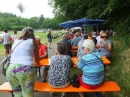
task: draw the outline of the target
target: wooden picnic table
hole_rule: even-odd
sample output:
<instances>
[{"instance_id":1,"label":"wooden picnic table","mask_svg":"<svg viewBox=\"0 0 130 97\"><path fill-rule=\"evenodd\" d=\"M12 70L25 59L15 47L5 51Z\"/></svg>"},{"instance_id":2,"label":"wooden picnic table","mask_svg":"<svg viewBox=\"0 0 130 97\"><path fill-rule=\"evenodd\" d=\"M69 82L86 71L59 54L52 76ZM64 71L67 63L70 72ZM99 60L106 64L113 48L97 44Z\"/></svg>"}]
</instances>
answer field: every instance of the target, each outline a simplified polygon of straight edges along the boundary
<instances>
[{"instance_id":1,"label":"wooden picnic table","mask_svg":"<svg viewBox=\"0 0 130 97\"><path fill-rule=\"evenodd\" d=\"M40 60L40 65L35 64L36 72L36 76L38 71L39 73L37 77L37 79L41 78L41 75L40 70L42 67L43 66L50 66L50 59L49 58L45 58L45 59ZM71 58L74 64L74 67L77 67L78 61L78 57L73 57ZM111 63L105 56L102 56L103 62L106 66L107 65ZM39 77L38 78L38 76L39 76Z\"/></svg>"},{"instance_id":2,"label":"wooden picnic table","mask_svg":"<svg viewBox=\"0 0 130 97\"><path fill-rule=\"evenodd\" d=\"M35 66L49 66L50 64L50 59L48 58L44 58L46 59L42 59L40 62L40 65L35 64ZM111 63L105 56L102 56L103 62L106 66L107 65ZM76 67L78 63L78 57L73 57L71 58L74 63L74 67Z\"/></svg>"}]
</instances>

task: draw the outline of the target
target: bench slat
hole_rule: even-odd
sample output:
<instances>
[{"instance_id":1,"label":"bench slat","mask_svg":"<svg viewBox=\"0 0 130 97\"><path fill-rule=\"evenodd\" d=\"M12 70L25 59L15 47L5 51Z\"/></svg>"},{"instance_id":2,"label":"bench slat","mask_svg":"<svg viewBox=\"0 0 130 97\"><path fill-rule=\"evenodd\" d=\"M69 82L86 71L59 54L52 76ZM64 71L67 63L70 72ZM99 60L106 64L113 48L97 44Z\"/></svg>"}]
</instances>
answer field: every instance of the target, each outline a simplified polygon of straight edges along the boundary
<instances>
[{"instance_id":1,"label":"bench slat","mask_svg":"<svg viewBox=\"0 0 130 97\"><path fill-rule=\"evenodd\" d=\"M42 82L36 82L35 85L35 91L38 92L119 92L120 91L120 87L113 81L108 81L104 82L102 86L96 89L91 90L89 89L83 88L85 87L80 86L80 88L71 87L73 86L71 85L65 88L62 88L58 89L50 87L48 83ZM12 92L12 90L8 82L3 83L0 87L0 91Z\"/></svg>"}]
</instances>

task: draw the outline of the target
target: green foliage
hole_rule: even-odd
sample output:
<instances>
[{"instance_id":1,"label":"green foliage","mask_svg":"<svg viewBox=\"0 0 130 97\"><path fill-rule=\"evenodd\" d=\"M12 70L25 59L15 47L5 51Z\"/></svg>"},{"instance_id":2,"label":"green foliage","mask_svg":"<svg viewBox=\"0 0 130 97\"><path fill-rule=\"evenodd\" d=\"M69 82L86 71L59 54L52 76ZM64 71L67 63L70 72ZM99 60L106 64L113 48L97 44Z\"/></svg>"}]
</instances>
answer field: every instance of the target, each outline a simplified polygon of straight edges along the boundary
<instances>
[{"instance_id":1,"label":"green foliage","mask_svg":"<svg viewBox=\"0 0 130 97\"><path fill-rule=\"evenodd\" d=\"M12 26L11 29L14 30L21 30L26 26Z\"/></svg>"},{"instance_id":2,"label":"green foliage","mask_svg":"<svg viewBox=\"0 0 130 97\"><path fill-rule=\"evenodd\" d=\"M104 25L100 26L99 25L99 29L107 30L111 29L115 31L118 39L123 43L128 46L130 46L130 38L129 40L130 34L129 35L130 29L129 27L130 23L130 8L129 3L130 5L130 0L126 0L125 2L121 0L50 0L50 6L51 4L54 8L54 10L53 11L57 19L60 23L65 21L77 19L85 17L89 19L106 19L107 21Z\"/></svg>"},{"instance_id":3,"label":"green foliage","mask_svg":"<svg viewBox=\"0 0 130 97\"><path fill-rule=\"evenodd\" d=\"M45 18L43 17L45 16L41 15L38 17L34 17L27 19L29 18L25 18L17 17L17 16L10 13L0 13L0 30L1 30L5 29L12 30L16 29L21 30L21 28L29 26L35 29L42 28L46 28L59 29L60 27L59 28L59 23L56 18L51 18L53 19L49 18Z\"/></svg>"},{"instance_id":4,"label":"green foliage","mask_svg":"<svg viewBox=\"0 0 130 97\"><path fill-rule=\"evenodd\" d=\"M41 26L41 27L45 28L49 28L56 29L60 28L59 25L59 23L58 23L56 18L51 18L53 19L47 18L46 17L44 21Z\"/></svg>"}]
</instances>

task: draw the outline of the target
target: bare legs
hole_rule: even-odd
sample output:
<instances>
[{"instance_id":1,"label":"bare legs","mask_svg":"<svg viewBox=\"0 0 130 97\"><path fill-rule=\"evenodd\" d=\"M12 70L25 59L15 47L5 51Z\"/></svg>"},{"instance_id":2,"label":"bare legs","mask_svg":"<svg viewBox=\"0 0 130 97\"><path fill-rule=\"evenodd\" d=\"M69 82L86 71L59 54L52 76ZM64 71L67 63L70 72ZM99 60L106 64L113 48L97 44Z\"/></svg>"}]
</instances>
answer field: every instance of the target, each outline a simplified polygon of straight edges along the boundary
<instances>
[{"instance_id":1,"label":"bare legs","mask_svg":"<svg viewBox=\"0 0 130 97\"><path fill-rule=\"evenodd\" d=\"M46 79L48 75L49 66L45 66L43 69L43 82L46 82Z\"/></svg>"},{"instance_id":2,"label":"bare legs","mask_svg":"<svg viewBox=\"0 0 130 97\"><path fill-rule=\"evenodd\" d=\"M78 93L80 97L84 97L83 93L79 92Z\"/></svg>"},{"instance_id":3,"label":"bare legs","mask_svg":"<svg viewBox=\"0 0 130 97\"><path fill-rule=\"evenodd\" d=\"M51 42L48 42L48 48L51 49Z\"/></svg>"},{"instance_id":4,"label":"bare legs","mask_svg":"<svg viewBox=\"0 0 130 97\"><path fill-rule=\"evenodd\" d=\"M11 49L5 49L5 52L6 56L10 54L11 54Z\"/></svg>"},{"instance_id":5,"label":"bare legs","mask_svg":"<svg viewBox=\"0 0 130 97\"><path fill-rule=\"evenodd\" d=\"M49 70L43 69L43 81L46 82L46 80L48 73L47 75L48 72L47 71Z\"/></svg>"}]
</instances>

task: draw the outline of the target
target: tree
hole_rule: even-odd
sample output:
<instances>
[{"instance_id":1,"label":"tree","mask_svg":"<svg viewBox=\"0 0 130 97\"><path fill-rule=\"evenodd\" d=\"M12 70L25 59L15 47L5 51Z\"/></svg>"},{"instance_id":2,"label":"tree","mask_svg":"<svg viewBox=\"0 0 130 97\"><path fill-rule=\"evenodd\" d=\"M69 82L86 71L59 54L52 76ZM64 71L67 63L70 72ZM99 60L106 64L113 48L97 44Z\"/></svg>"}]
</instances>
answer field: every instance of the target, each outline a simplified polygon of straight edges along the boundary
<instances>
[{"instance_id":1,"label":"tree","mask_svg":"<svg viewBox=\"0 0 130 97\"><path fill-rule=\"evenodd\" d=\"M44 18L43 13L41 16L40 14L39 21L39 25L41 26L44 20Z\"/></svg>"},{"instance_id":2,"label":"tree","mask_svg":"<svg viewBox=\"0 0 130 97\"><path fill-rule=\"evenodd\" d=\"M21 12L21 16L22 18L22 14L25 10L25 7L21 4L23 3L19 3L17 7L20 11Z\"/></svg>"},{"instance_id":3,"label":"tree","mask_svg":"<svg viewBox=\"0 0 130 97\"><path fill-rule=\"evenodd\" d=\"M37 28L39 28L39 18L37 17L33 17L29 19L29 26L36 29Z\"/></svg>"}]
</instances>

